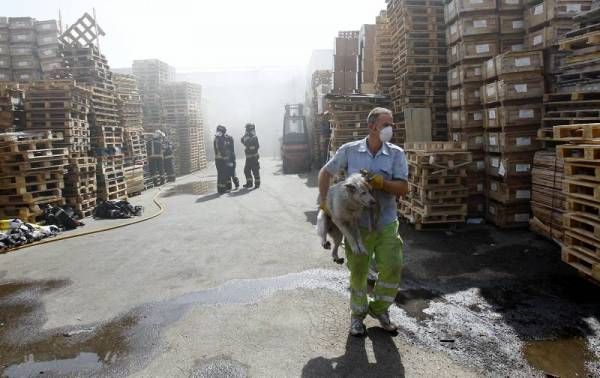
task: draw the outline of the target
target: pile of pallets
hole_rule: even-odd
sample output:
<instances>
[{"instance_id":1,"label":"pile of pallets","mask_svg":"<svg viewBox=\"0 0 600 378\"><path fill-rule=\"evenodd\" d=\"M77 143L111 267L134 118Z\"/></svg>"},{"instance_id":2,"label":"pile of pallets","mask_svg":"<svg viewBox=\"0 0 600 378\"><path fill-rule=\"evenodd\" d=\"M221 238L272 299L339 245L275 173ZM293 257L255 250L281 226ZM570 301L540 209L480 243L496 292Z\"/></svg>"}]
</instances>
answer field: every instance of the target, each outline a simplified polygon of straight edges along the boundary
<instances>
[{"instance_id":1,"label":"pile of pallets","mask_svg":"<svg viewBox=\"0 0 600 378\"><path fill-rule=\"evenodd\" d=\"M0 218L17 218L33 223L43 212L43 205L64 205L62 190L64 186L64 174L68 161L68 151L64 148L54 148L52 132L20 132L0 134Z\"/></svg>"},{"instance_id":2,"label":"pile of pallets","mask_svg":"<svg viewBox=\"0 0 600 378\"><path fill-rule=\"evenodd\" d=\"M568 143L557 147L557 154L564 162L564 190L567 205L564 217L564 247L562 253L563 261L573 266L586 275L600 282L600 124L554 126L554 140Z\"/></svg>"},{"instance_id":3,"label":"pile of pallets","mask_svg":"<svg viewBox=\"0 0 600 378\"><path fill-rule=\"evenodd\" d=\"M136 78L131 75L114 74L113 79L116 88L117 100L117 106L119 111L120 125L123 129L125 166L137 165L139 164L143 165L147 163L146 144L144 138L142 105Z\"/></svg>"},{"instance_id":4,"label":"pile of pallets","mask_svg":"<svg viewBox=\"0 0 600 378\"><path fill-rule=\"evenodd\" d=\"M89 216L96 203L96 186L95 167L90 167L95 163L95 159L89 157L91 147L90 130L88 119L91 108L91 98L92 92L88 89L77 84L71 80L55 80L51 81L34 81L27 86L25 106L26 120L26 129L32 131L51 131L56 138L54 146L65 148L69 151L69 161L63 194L68 205L72 207L80 217Z\"/></svg>"},{"instance_id":5,"label":"pile of pallets","mask_svg":"<svg viewBox=\"0 0 600 378\"><path fill-rule=\"evenodd\" d=\"M442 0L389 0L388 5L388 16L390 20L394 53L393 62L394 84L391 90L395 113L399 116L404 114L406 110L416 108L429 109L430 113L429 122L424 122L419 127L432 129L425 134L436 140L447 140L448 135L446 115L447 69L447 47L445 39L444 8Z\"/></svg>"},{"instance_id":6,"label":"pile of pallets","mask_svg":"<svg viewBox=\"0 0 600 378\"><path fill-rule=\"evenodd\" d=\"M147 158L146 143L144 137L144 130L141 128L132 129L126 128L124 130L124 142L125 164L126 166L137 165L145 165L147 162Z\"/></svg>"},{"instance_id":7,"label":"pile of pallets","mask_svg":"<svg viewBox=\"0 0 600 378\"><path fill-rule=\"evenodd\" d=\"M555 241L562 244L563 236L563 217L565 206L565 196L563 192L563 161L557 158L555 150L549 151L539 151L535 153L534 157L532 173L532 198L531 202L532 216L530 223L530 229L535 232Z\"/></svg>"},{"instance_id":8,"label":"pile of pallets","mask_svg":"<svg viewBox=\"0 0 600 378\"><path fill-rule=\"evenodd\" d=\"M484 127L486 131L485 141L488 207L495 210L495 214L488 210L487 219L500 227L529 226L529 220L523 215L529 213L529 203L531 199L531 174L534 153L541 147L537 137L541 116L542 99L544 92L544 80L541 73L543 68L543 57L541 51L506 52L486 62L482 67L485 83L481 89L481 95L484 106ZM498 216L499 213L510 216ZM512 213L519 217L511 217Z\"/></svg>"},{"instance_id":9,"label":"pile of pallets","mask_svg":"<svg viewBox=\"0 0 600 378\"><path fill-rule=\"evenodd\" d=\"M104 200L111 200L127 198L127 192L123 169L124 159L123 153L124 143L116 91L114 86L111 72L106 59L95 46L82 47L77 44L64 48L64 54L70 67L74 79L88 85L91 91L91 109L89 118L92 153L97 162L97 198Z\"/></svg>"},{"instance_id":10,"label":"pile of pallets","mask_svg":"<svg viewBox=\"0 0 600 378\"><path fill-rule=\"evenodd\" d=\"M428 143L405 143L405 150L409 166L409 192L407 196L400 200L400 214L419 229L431 225L450 225L458 223L464 223L467 215L467 205L468 190L466 181L467 169L472 162L472 156L463 143L445 142L432 142Z\"/></svg>"},{"instance_id":11,"label":"pile of pallets","mask_svg":"<svg viewBox=\"0 0 600 378\"><path fill-rule=\"evenodd\" d=\"M474 217L485 216L486 191L484 141L484 111L481 99L481 88L484 83L484 79L482 66L485 61L503 52L522 49L524 41L523 5L521 1L503 0L451 0L445 5L446 39L448 46L448 83L447 104L449 109L447 118L451 141L467 143L467 149L473 153L473 163L469 170L468 186L470 191L469 200L469 216Z\"/></svg>"},{"instance_id":12,"label":"pile of pallets","mask_svg":"<svg viewBox=\"0 0 600 378\"><path fill-rule=\"evenodd\" d=\"M329 125L324 114L327 110L326 106L325 97L332 89L332 71L328 70L318 70L313 73L311 82L312 100L312 159L316 166L320 167L324 164L328 157L329 133Z\"/></svg>"},{"instance_id":13,"label":"pile of pallets","mask_svg":"<svg viewBox=\"0 0 600 378\"><path fill-rule=\"evenodd\" d=\"M390 108L389 98L385 96L365 95L350 95L346 96L330 94L326 96L327 107L330 117L331 134L330 145L330 152L335 153L339 147L346 143L359 140L367 137L368 133L367 117L373 108L378 107ZM403 142L403 129L395 128L392 143L399 144Z\"/></svg>"},{"instance_id":14,"label":"pile of pallets","mask_svg":"<svg viewBox=\"0 0 600 378\"><path fill-rule=\"evenodd\" d=\"M392 32L389 18L386 10L383 10L376 19L375 52L375 79L376 93L383 95L390 95L391 89L394 84L393 57Z\"/></svg>"},{"instance_id":15,"label":"pile of pallets","mask_svg":"<svg viewBox=\"0 0 600 378\"><path fill-rule=\"evenodd\" d=\"M164 85L161 94L161 98L164 115L170 130L170 134L174 143L174 152L176 159L175 166L176 164L177 175L181 175L188 174L207 167L207 163L204 142L202 114L201 109L201 85L184 82L172 82Z\"/></svg>"},{"instance_id":16,"label":"pile of pallets","mask_svg":"<svg viewBox=\"0 0 600 378\"><path fill-rule=\"evenodd\" d=\"M340 31L335 39L334 52L333 92L341 95L354 93L357 89L357 79L359 47L359 31Z\"/></svg>"},{"instance_id":17,"label":"pile of pallets","mask_svg":"<svg viewBox=\"0 0 600 378\"><path fill-rule=\"evenodd\" d=\"M129 197L140 194L145 189L144 176L144 165L131 165L124 169L125 180L127 185L127 192Z\"/></svg>"}]
</instances>

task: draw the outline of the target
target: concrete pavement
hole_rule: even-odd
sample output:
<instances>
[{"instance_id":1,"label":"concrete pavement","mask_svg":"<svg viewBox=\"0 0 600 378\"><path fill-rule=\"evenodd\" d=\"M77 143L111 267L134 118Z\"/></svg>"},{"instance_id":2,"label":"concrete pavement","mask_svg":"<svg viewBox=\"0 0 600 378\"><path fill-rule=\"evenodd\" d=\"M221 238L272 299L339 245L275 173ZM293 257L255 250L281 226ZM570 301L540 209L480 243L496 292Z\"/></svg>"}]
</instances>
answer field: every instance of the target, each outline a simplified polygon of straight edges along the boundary
<instances>
[{"instance_id":1,"label":"concrete pavement","mask_svg":"<svg viewBox=\"0 0 600 378\"><path fill-rule=\"evenodd\" d=\"M597 292L556 259L557 248L525 231L506 233L484 226L453 232L417 233L407 226L401 228L407 245L405 279L391 315L403 325L399 335L391 337L370 320L368 339L348 338L347 268L334 265L315 237L316 184L314 175L283 175L278 161L262 159L263 184L259 190L242 190L221 196L216 195L215 171L209 170L183 178L160 196L167 210L160 217L120 229L33 247L0 257L0 373L9 376L51 375L65 376L308 376L422 376L541 375L543 371L597 373L600 345L600 306L587 298ZM566 347L575 362L557 360ZM536 326L532 315L546 322Z\"/></svg>"}]
</instances>

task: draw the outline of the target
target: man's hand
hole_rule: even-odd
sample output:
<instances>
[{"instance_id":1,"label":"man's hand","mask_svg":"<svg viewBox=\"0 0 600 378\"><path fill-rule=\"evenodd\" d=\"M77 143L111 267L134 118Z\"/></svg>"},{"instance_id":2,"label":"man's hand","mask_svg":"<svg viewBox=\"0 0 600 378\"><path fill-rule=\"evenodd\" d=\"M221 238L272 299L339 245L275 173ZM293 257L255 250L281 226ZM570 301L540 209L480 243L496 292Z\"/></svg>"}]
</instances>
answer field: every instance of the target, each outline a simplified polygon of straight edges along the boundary
<instances>
[{"instance_id":1,"label":"man's hand","mask_svg":"<svg viewBox=\"0 0 600 378\"><path fill-rule=\"evenodd\" d=\"M330 213L329 209L328 209L326 201L325 200L320 202L319 209L324 211L328 216Z\"/></svg>"},{"instance_id":2,"label":"man's hand","mask_svg":"<svg viewBox=\"0 0 600 378\"><path fill-rule=\"evenodd\" d=\"M366 178L371 187L375 190L383 190L384 186L384 177L381 175L370 175Z\"/></svg>"}]
</instances>

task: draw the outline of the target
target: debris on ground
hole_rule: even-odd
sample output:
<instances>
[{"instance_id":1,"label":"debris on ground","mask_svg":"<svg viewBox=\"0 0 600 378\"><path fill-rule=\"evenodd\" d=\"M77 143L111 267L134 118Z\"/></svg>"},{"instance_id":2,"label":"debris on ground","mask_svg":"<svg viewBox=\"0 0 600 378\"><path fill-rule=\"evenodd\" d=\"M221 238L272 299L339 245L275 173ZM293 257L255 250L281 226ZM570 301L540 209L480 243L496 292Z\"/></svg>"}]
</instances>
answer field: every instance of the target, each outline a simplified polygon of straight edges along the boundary
<instances>
[{"instance_id":1,"label":"debris on ground","mask_svg":"<svg viewBox=\"0 0 600 378\"><path fill-rule=\"evenodd\" d=\"M131 205L128 201L124 200L117 201L103 201L98 204L94 210L93 217L98 219L125 219L130 218L136 216L141 216L143 212L143 206L137 206Z\"/></svg>"}]
</instances>

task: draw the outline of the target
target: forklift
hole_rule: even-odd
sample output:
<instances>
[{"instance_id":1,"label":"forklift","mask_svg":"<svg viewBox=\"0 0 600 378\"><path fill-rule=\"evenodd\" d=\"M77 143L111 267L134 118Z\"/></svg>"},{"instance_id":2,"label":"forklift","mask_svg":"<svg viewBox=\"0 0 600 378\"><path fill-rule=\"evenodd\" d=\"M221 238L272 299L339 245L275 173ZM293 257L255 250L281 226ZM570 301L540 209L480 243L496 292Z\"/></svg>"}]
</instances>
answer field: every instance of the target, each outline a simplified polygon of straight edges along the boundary
<instances>
[{"instance_id":1,"label":"forklift","mask_svg":"<svg viewBox=\"0 0 600 378\"><path fill-rule=\"evenodd\" d=\"M311 156L308 131L305 118L303 114L303 104L289 104L285 106L285 112L283 128L283 135L281 145L281 153L283 164L283 174L294 173L301 173L310 171Z\"/></svg>"}]
</instances>

